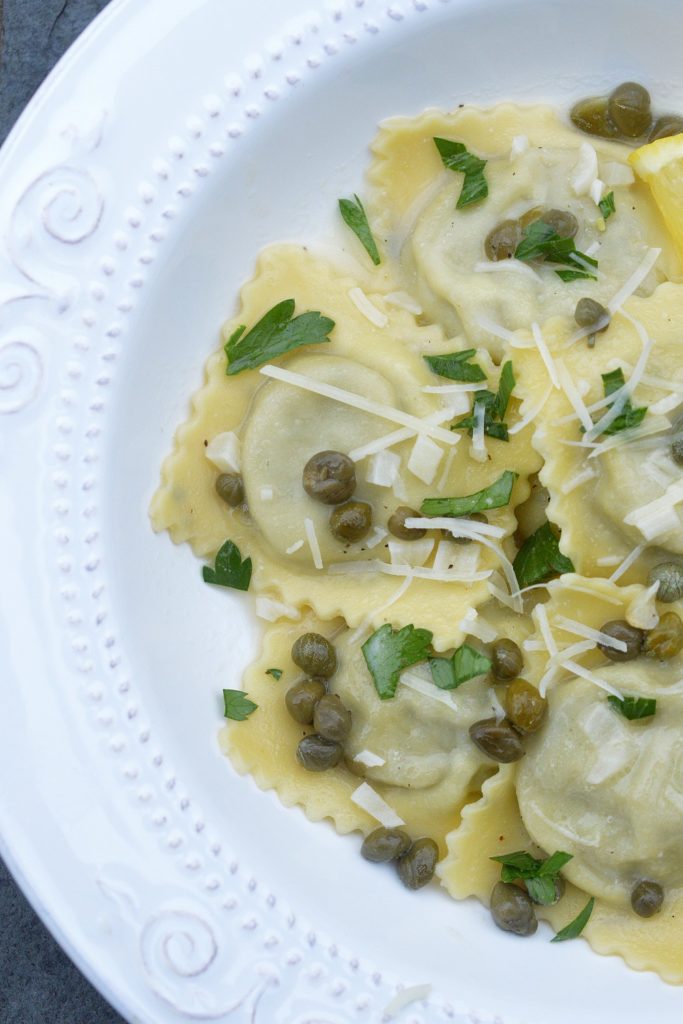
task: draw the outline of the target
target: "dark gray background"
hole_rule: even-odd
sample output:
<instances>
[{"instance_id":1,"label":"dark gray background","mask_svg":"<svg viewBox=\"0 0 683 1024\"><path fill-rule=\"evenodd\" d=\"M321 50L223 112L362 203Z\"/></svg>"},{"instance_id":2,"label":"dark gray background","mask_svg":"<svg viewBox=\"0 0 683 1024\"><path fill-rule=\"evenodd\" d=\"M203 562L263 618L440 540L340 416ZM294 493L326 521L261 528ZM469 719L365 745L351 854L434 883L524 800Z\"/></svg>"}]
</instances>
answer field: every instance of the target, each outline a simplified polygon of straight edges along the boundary
<instances>
[{"instance_id":1,"label":"dark gray background","mask_svg":"<svg viewBox=\"0 0 683 1024\"><path fill-rule=\"evenodd\" d=\"M56 944L34 913L0 860L0 1024L123 1024L122 1019L95 991ZM86 26L107 4L109 0L0 0L2 39L0 55L0 141L4 140L16 119L52 66Z\"/></svg>"}]
</instances>

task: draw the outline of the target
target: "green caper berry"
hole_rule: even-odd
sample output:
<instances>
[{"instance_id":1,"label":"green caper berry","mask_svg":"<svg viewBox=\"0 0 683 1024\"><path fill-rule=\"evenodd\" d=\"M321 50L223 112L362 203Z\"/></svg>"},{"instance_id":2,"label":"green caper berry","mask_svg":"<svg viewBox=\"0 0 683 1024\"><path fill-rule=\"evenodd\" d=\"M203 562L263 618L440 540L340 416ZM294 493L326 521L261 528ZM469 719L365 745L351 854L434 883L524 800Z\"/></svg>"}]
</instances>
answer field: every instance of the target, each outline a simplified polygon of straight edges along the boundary
<instances>
[{"instance_id":1,"label":"green caper berry","mask_svg":"<svg viewBox=\"0 0 683 1024\"><path fill-rule=\"evenodd\" d=\"M648 137L648 142L652 142L662 138L669 137L678 134L683 133L683 118L676 115L663 115L656 120Z\"/></svg>"},{"instance_id":2,"label":"green caper berry","mask_svg":"<svg viewBox=\"0 0 683 1024\"><path fill-rule=\"evenodd\" d=\"M217 493L222 500L232 507L236 507L244 502L244 487L242 478L239 474L231 473L222 473L216 478L215 487Z\"/></svg>"},{"instance_id":3,"label":"green caper berry","mask_svg":"<svg viewBox=\"0 0 683 1024\"><path fill-rule=\"evenodd\" d=\"M516 678L522 670L523 664L523 657L519 647L515 642L507 638L500 638L493 642L491 649L492 672L495 679L499 681L508 681Z\"/></svg>"},{"instance_id":4,"label":"green caper berry","mask_svg":"<svg viewBox=\"0 0 683 1024\"><path fill-rule=\"evenodd\" d=\"M465 521L484 523L488 523L488 517L483 513L475 512L461 518ZM472 538L468 537L455 537L448 531L444 534L451 539L457 544L464 545L472 543Z\"/></svg>"},{"instance_id":5,"label":"green caper berry","mask_svg":"<svg viewBox=\"0 0 683 1024\"><path fill-rule=\"evenodd\" d=\"M490 901L491 914L496 925L503 930L522 936L532 935L537 929L538 925L531 899L526 891L511 883L499 882L493 888Z\"/></svg>"},{"instance_id":6,"label":"green caper berry","mask_svg":"<svg viewBox=\"0 0 683 1024\"><path fill-rule=\"evenodd\" d=\"M485 253L487 258L492 261L498 261L512 258L518 245L522 239L522 227L518 220L505 220L492 229L486 237L484 244Z\"/></svg>"},{"instance_id":7,"label":"green caper berry","mask_svg":"<svg viewBox=\"0 0 683 1024\"><path fill-rule=\"evenodd\" d=\"M594 332L600 332L606 330L610 322L610 313L605 307L595 300L589 297L582 297L578 302L575 309L574 318L579 327L586 328L591 328Z\"/></svg>"},{"instance_id":8,"label":"green caper berry","mask_svg":"<svg viewBox=\"0 0 683 1024\"><path fill-rule=\"evenodd\" d=\"M637 915L644 918L648 918L654 915L661 909L664 897L664 893L662 888L658 883L647 880L640 880L634 887L631 894L631 904L632 908Z\"/></svg>"},{"instance_id":9,"label":"green caper berry","mask_svg":"<svg viewBox=\"0 0 683 1024\"><path fill-rule=\"evenodd\" d=\"M524 754L520 736L506 719L499 721L495 718L489 718L475 723L470 727L469 732L470 737L477 747L490 759L499 763L511 763L520 759Z\"/></svg>"},{"instance_id":10,"label":"green caper berry","mask_svg":"<svg viewBox=\"0 0 683 1024\"><path fill-rule=\"evenodd\" d=\"M664 562L653 567L650 571L648 578L648 582L651 587L655 582L659 582L659 587L657 592L656 599L664 603L669 603L679 600L683 595L683 565L673 562Z\"/></svg>"},{"instance_id":11,"label":"green caper berry","mask_svg":"<svg viewBox=\"0 0 683 1024\"><path fill-rule=\"evenodd\" d=\"M574 238L578 232L579 228L579 224L577 218L570 212L557 209L552 209L542 214L539 220L553 228L556 233L562 238Z\"/></svg>"},{"instance_id":12,"label":"green caper berry","mask_svg":"<svg viewBox=\"0 0 683 1024\"><path fill-rule=\"evenodd\" d=\"M343 748L341 744L318 735L312 734L305 737L299 742L296 753L297 759L303 768L309 771L316 772L324 771L334 767L339 764L343 757Z\"/></svg>"},{"instance_id":13,"label":"green caper berry","mask_svg":"<svg viewBox=\"0 0 683 1024\"><path fill-rule=\"evenodd\" d=\"M638 657L641 653L645 636L643 630L634 627L624 620L612 620L601 626L601 631L615 639L623 642L626 646L625 652L598 642L598 648L608 659L614 662L623 662L632 660Z\"/></svg>"},{"instance_id":14,"label":"green caper berry","mask_svg":"<svg viewBox=\"0 0 683 1024\"><path fill-rule=\"evenodd\" d=\"M683 430L677 430L672 436L670 447L670 454L673 461L679 466L683 466Z\"/></svg>"},{"instance_id":15,"label":"green caper berry","mask_svg":"<svg viewBox=\"0 0 683 1024\"><path fill-rule=\"evenodd\" d=\"M407 518L420 518L420 513L410 507L404 506L399 506L390 517L387 524L388 529L391 534L402 540L416 540L424 538L428 530L419 528L413 529L406 527L405 522Z\"/></svg>"},{"instance_id":16,"label":"green caper berry","mask_svg":"<svg viewBox=\"0 0 683 1024\"><path fill-rule=\"evenodd\" d=\"M305 465L302 478L303 487L308 495L324 504L335 505L340 504L350 499L356 488L355 464L348 456L340 452L326 450L313 455Z\"/></svg>"},{"instance_id":17,"label":"green caper berry","mask_svg":"<svg viewBox=\"0 0 683 1024\"><path fill-rule=\"evenodd\" d=\"M643 134L649 129L651 121L650 96L646 89L638 83L632 82L625 82L616 87L611 94L608 101L608 111L610 119L617 127L621 134L629 138L637 138Z\"/></svg>"},{"instance_id":18,"label":"green caper berry","mask_svg":"<svg viewBox=\"0 0 683 1024\"><path fill-rule=\"evenodd\" d=\"M333 675L337 667L336 651L333 645L322 635L313 632L304 634L297 638L292 648L291 655L292 659L304 672L313 677L321 677L327 679Z\"/></svg>"},{"instance_id":19,"label":"green caper berry","mask_svg":"<svg viewBox=\"0 0 683 1024\"><path fill-rule=\"evenodd\" d=\"M327 739L342 742L348 737L351 727L351 713L342 703L338 695L334 694L327 694L320 699L315 706L313 721L314 727L317 733Z\"/></svg>"},{"instance_id":20,"label":"green caper berry","mask_svg":"<svg viewBox=\"0 0 683 1024\"><path fill-rule=\"evenodd\" d=\"M341 541L355 542L364 538L372 526L372 508L368 503L359 501L351 501L332 509L329 523L332 534Z\"/></svg>"},{"instance_id":21,"label":"green caper berry","mask_svg":"<svg viewBox=\"0 0 683 1024\"><path fill-rule=\"evenodd\" d=\"M579 101L575 104L570 113L571 120L578 129L588 134L606 138L616 138L619 134L619 130L610 117L608 109L608 101L606 97L591 97Z\"/></svg>"},{"instance_id":22,"label":"green caper berry","mask_svg":"<svg viewBox=\"0 0 683 1024\"><path fill-rule=\"evenodd\" d=\"M510 683L505 692L504 705L507 717L511 724L519 731L523 733L530 733L535 732L540 728L547 710L547 700L540 695L539 691L524 679L517 679Z\"/></svg>"},{"instance_id":23,"label":"green caper berry","mask_svg":"<svg viewBox=\"0 0 683 1024\"><path fill-rule=\"evenodd\" d=\"M380 827L365 837L361 849L361 854L366 860L376 863L385 863L397 859L407 853L411 846L411 839L406 833L398 829L392 829Z\"/></svg>"},{"instance_id":24,"label":"green caper berry","mask_svg":"<svg viewBox=\"0 0 683 1024\"><path fill-rule=\"evenodd\" d=\"M408 889L416 890L426 885L433 877L438 859L438 846L431 838L425 837L415 841L406 853L397 860L397 870L399 878Z\"/></svg>"},{"instance_id":25,"label":"green caper berry","mask_svg":"<svg viewBox=\"0 0 683 1024\"><path fill-rule=\"evenodd\" d=\"M661 616L658 624L647 633L644 646L644 651L648 656L662 660L667 660L678 654L683 648L683 621L675 612L667 612Z\"/></svg>"},{"instance_id":26,"label":"green caper berry","mask_svg":"<svg viewBox=\"0 0 683 1024\"><path fill-rule=\"evenodd\" d=\"M285 704L290 715L297 723L309 725L313 722L315 706L321 698L325 696L326 690L324 683L320 680L314 679L308 679L293 685L285 694Z\"/></svg>"}]
</instances>

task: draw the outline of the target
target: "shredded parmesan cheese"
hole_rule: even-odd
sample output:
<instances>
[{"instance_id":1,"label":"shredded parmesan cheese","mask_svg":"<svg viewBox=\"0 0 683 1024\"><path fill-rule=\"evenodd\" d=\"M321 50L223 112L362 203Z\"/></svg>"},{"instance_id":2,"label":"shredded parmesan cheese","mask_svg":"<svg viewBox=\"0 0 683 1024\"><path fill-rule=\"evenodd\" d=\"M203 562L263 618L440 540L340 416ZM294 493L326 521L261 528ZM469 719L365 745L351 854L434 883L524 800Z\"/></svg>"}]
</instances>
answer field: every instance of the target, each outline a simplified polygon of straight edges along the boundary
<instances>
[{"instance_id":1,"label":"shredded parmesan cheese","mask_svg":"<svg viewBox=\"0 0 683 1024\"><path fill-rule=\"evenodd\" d=\"M353 761L367 767L382 767L386 762L386 760L369 750L364 749L353 757Z\"/></svg>"},{"instance_id":2,"label":"shredded parmesan cheese","mask_svg":"<svg viewBox=\"0 0 683 1024\"><path fill-rule=\"evenodd\" d=\"M272 486L264 486L260 488L260 497L262 501L272 501L274 496L274 490Z\"/></svg>"},{"instance_id":3,"label":"shredded parmesan cheese","mask_svg":"<svg viewBox=\"0 0 683 1024\"><path fill-rule=\"evenodd\" d=\"M417 432L411 428L402 428L350 451L347 455L356 463L368 456L391 447L415 436ZM451 418L450 410L440 409L424 420L429 423L440 424ZM459 436L456 442L460 440Z\"/></svg>"},{"instance_id":4,"label":"shredded parmesan cheese","mask_svg":"<svg viewBox=\"0 0 683 1024\"><path fill-rule=\"evenodd\" d=\"M301 539L294 542L291 546L286 549L286 554L290 555L301 549L304 545L304 541Z\"/></svg>"},{"instance_id":5,"label":"shredded parmesan cheese","mask_svg":"<svg viewBox=\"0 0 683 1024\"><path fill-rule=\"evenodd\" d=\"M554 389L552 384L545 393L539 403L524 414L523 418L521 419L508 430L509 435L515 435L525 428L527 425L535 420L547 402Z\"/></svg>"},{"instance_id":6,"label":"shredded parmesan cheese","mask_svg":"<svg viewBox=\"0 0 683 1024\"><path fill-rule=\"evenodd\" d=\"M319 570L323 568L323 564L320 547L313 522L309 517L304 519L304 524L306 535L313 560L315 568Z\"/></svg>"},{"instance_id":7,"label":"shredded parmesan cheese","mask_svg":"<svg viewBox=\"0 0 683 1024\"><path fill-rule=\"evenodd\" d=\"M683 480L670 485L662 496L635 509L624 517L624 522L637 528L646 540L650 541L672 530L680 529L680 520L675 506L683 501Z\"/></svg>"},{"instance_id":8,"label":"shredded parmesan cheese","mask_svg":"<svg viewBox=\"0 0 683 1024\"><path fill-rule=\"evenodd\" d=\"M587 195L597 177L598 169L598 160L595 148L589 142L582 142L579 149L579 156L570 179L570 184L576 196Z\"/></svg>"},{"instance_id":9,"label":"shredded parmesan cheese","mask_svg":"<svg viewBox=\"0 0 683 1024\"><path fill-rule=\"evenodd\" d=\"M601 645L624 653L628 650L626 643L613 637L606 633L588 626L576 620L560 616L555 617L555 624L566 632L572 633L592 641L594 645Z\"/></svg>"},{"instance_id":10,"label":"shredded parmesan cheese","mask_svg":"<svg viewBox=\"0 0 683 1024\"><path fill-rule=\"evenodd\" d=\"M484 643L489 643L496 639L498 633L496 629L483 619L474 608L469 608L462 620L459 622L459 628L468 634L474 636L479 639Z\"/></svg>"},{"instance_id":11,"label":"shredded parmesan cheese","mask_svg":"<svg viewBox=\"0 0 683 1024\"><path fill-rule=\"evenodd\" d=\"M432 699L448 707L452 712L456 710L450 693L437 688L431 680L427 680L417 674L415 670L407 670L400 677L400 683L428 698Z\"/></svg>"},{"instance_id":12,"label":"shredded parmesan cheese","mask_svg":"<svg viewBox=\"0 0 683 1024\"><path fill-rule=\"evenodd\" d=\"M597 206L601 200L604 188L604 182L596 177L592 183L589 190L590 197ZM593 255L590 253L586 253L586 255Z\"/></svg>"},{"instance_id":13,"label":"shredded parmesan cheese","mask_svg":"<svg viewBox=\"0 0 683 1024\"><path fill-rule=\"evenodd\" d=\"M224 432L215 436L205 449L205 455L220 471L225 473L229 472L240 473L240 442L235 432Z\"/></svg>"},{"instance_id":14,"label":"shredded parmesan cheese","mask_svg":"<svg viewBox=\"0 0 683 1024\"><path fill-rule=\"evenodd\" d=\"M370 538L365 540L365 548L371 549L378 545L388 534L388 531L381 527L374 527L373 532Z\"/></svg>"},{"instance_id":15,"label":"shredded parmesan cheese","mask_svg":"<svg viewBox=\"0 0 683 1024\"><path fill-rule=\"evenodd\" d=\"M420 316L423 312L423 308L406 292L402 291L396 291L384 295L385 302L397 307L404 309L416 316Z\"/></svg>"},{"instance_id":16,"label":"shredded parmesan cheese","mask_svg":"<svg viewBox=\"0 0 683 1024\"><path fill-rule=\"evenodd\" d=\"M399 577L404 576L414 578L448 583L453 582L474 583L488 579L492 570L470 573L454 571L437 571L432 568L416 567L407 564L395 565L375 559L364 561L352 561L330 564L328 568L329 573L333 575L354 574L366 573L370 575L382 574Z\"/></svg>"},{"instance_id":17,"label":"shredded parmesan cheese","mask_svg":"<svg viewBox=\"0 0 683 1024\"><path fill-rule=\"evenodd\" d=\"M539 274L528 264L513 258L494 261L479 261L474 264L473 271L481 273L512 272L532 279L538 282L542 280Z\"/></svg>"},{"instance_id":18,"label":"shredded parmesan cheese","mask_svg":"<svg viewBox=\"0 0 683 1024\"><path fill-rule=\"evenodd\" d=\"M585 467L569 478L563 481L559 489L563 495L567 495L578 487L592 479L597 477L598 473L596 469L590 466Z\"/></svg>"},{"instance_id":19,"label":"shredded parmesan cheese","mask_svg":"<svg viewBox=\"0 0 683 1024\"><path fill-rule=\"evenodd\" d=\"M422 435L418 435L411 451L406 468L415 476L429 486L433 481L444 453L442 448L429 438Z\"/></svg>"},{"instance_id":20,"label":"shredded parmesan cheese","mask_svg":"<svg viewBox=\"0 0 683 1024\"><path fill-rule=\"evenodd\" d=\"M622 307L624 302L632 295L649 274L661 253L661 249L657 248L650 248L641 262L632 274L607 304L608 311L613 314Z\"/></svg>"},{"instance_id":21,"label":"shredded parmesan cheese","mask_svg":"<svg viewBox=\"0 0 683 1024\"><path fill-rule=\"evenodd\" d=\"M632 626L646 630L652 630L660 620L655 603L656 597L659 587L659 580L637 596L630 604L625 612L626 621Z\"/></svg>"},{"instance_id":22,"label":"shredded parmesan cheese","mask_svg":"<svg viewBox=\"0 0 683 1024\"><path fill-rule=\"evenodd\" d=\"M378 821L383 826L387 828L397 827L406 824L396 813L368 783L362 782L351 795L351 800L358 806Z\"/></svg>"},{"instance_id":23,"label":"shredded parmesan cheese","mask_svg":"<svg viewBox=\"0 0 683 1024\"><path fill-rule=\"evenodd\" d=\"M407 517L405 523L408 529L440 529L447 530L453 535L479 540L483 536L502 538L506 531L501 527L488 523L456 517L437 516L433 517Z\"/></svg>"},{"instance_id":24,"label":"shredded parmesan cheese","mask_svg":"<svg viewBox=\"0 0 683 1024\"><path fill-rule=\"evenodd\" d=\"M563 360L557 358L555 365L557 371L559 383L562 389L566 395L574 410L576 415L586 430L587 431L593 427L593 422L584 402Z\"/></svg>"},{"instance_id":25,"label":"shredded parmesan cheese","mask_svg":"<svg viewBox=\"0 0 683 1024\"><path fill-rule=\"evenodd\" d=\"M558 648L551 629L548 618L546 609L543 604L539 604L532 610L532 617L536 620L548 653L552 656L558 655Z\"/></svg>"},{"instance_id":26,"label":"shredded parmesan cheese","mask_svg":"<svg viewBox=\"0 0 683 1024\"><path fill-rule=\"evenodd\" d=\"M632 185L635 181L635 177L631 168L626 164L613 161L602 162L600 171L602 179L606 185L611 186Z\"/></svg>"},{"instance_id":27,"label":"shredded parmesan cheese","mask_svg":"<svg viewBox=\"0 0 683 1024\"><path fill-rule=\"evenodd\" d=\"M640 556L645 549L646 545L642 544L635 547L625 559L621 563L617 569L613 572L609 578L610 582L616 583L618 579L626 573L631 566Z\"/></svg>"},{"instance_id":28,"label":"shredded parmesan cheese","mask_svg":"<svg viewBox=\"0 0 683 1024\"><path fill-rule=\"evenodd\" d=\"M270 622L274 622L282 618L287 618L295 621L300 619L301 615L299 609L287 605L266 596L258 596L255 601L256 615L260 618Z\"/></svg>"},{"instance_id":29,"label":"shredded parmesan cheese","mask_svg":"<svg viewBox=\"0 0 683 1024\"><path fill-rule=\"evenodd\" d=\"M544 363L551 381L555 388L560 389L560 383L557 369L544 338L540 327L538 323L534 322L531 326L532 334L535 344Z\"/></svg>"},{"instance_id":30,"label":"shredded parmesan cheese","mask_svg":"<svg viewBox=\"0 0 683 1024\"><path fill-rule=\"evenodd\" d=\"M583 678L609 693L623 700L623 694L615 687L601 677L570 659L562 662L562 667L572 674Z\"/></svg>"},{"instance_id":31,"label":"shredded parmesan cheese","mask_svg":"<svg viewBox=\"0 0 683 1024\"><path fill-rule=\"evenodd\" d=\"M366 473L366 481L371 484L384 487L391 487L398 475L401 461L400 456L387 450L383 450L371 456L368 462L368 467Z\"/></svg>"},{"instance_id":32,"label":"shredded parmesan cheese","mask_svg":"<svg viewBox=\"0 0 683 1024\"><path fill-rule=\"evenodd\" d=\"M387 316L374 305L360 287L354 287L348 291L348 296L361 314L376 327L381 328L386 327L389 321Z\"/></svg>"},{"instance_id":33,"label":"shredded parmesan cheese","mask_svg":"<svg viewBox=\"0 0 683 1024\"><path fill-rule=\"evenodd\" d=\"M417 567L424 565L431 554L435 543L434 539L428 537L418 540L409 541L393 540L388 541L388 547L392 564L397 565L409 565Z\"/></svg>"}]
</instances>

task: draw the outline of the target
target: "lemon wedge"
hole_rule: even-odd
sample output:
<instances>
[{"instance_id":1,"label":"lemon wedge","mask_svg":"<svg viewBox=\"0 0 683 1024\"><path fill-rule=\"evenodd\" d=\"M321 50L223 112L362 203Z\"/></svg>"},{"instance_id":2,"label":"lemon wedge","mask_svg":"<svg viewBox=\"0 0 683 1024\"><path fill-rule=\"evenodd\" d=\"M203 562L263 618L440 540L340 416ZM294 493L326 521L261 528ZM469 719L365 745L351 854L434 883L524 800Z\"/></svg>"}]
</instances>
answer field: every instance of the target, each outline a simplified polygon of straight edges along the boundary
<instances>
[{"instance_id":1,"label":"lemon wedge","mask_svg":"<svg viewBox=\"0 0 683 1024\"><path fill-rule=\"evenodd\" d=\"M680 254L683 258L683 133L673 136L663 138L638 148L629 155L628 160L637 175L649 186L654 199Z\"/></svg>"}]
</instances>

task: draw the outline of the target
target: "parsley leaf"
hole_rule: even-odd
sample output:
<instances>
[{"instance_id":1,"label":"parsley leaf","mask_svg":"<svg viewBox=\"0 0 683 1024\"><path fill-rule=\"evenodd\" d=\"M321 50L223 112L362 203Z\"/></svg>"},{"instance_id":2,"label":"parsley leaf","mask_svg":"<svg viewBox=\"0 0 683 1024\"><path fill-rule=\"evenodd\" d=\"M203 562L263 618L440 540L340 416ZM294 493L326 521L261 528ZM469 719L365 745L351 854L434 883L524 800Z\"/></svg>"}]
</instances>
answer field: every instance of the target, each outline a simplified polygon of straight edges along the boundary
<instances>
[{"instance_id":1,"label":"parsley leaf","mask_svg":"<svg viewBox=\"0 0 683 1024\"><path fill-rule=\"evenodd\" d=\"M242 561L239 549L232 541L226 540L215 557L215 570L205 565L202 570L204 582L216 585L244 591L248 590L252 571L252 563L250 557Z\"/></svg>"},{"instance_id":2,"label":"parsley leaf","mask_svg":"<svg viewBox=\"0 0 683 1024\"><path fill-rule=\"evenodd\" d=\"M488 185L483 172L487 162L469 153L463 143L437 137L433 139L445 167L450 170L465 174L461 191L455 207L459 209L479 201L488 195Z\"/></svg>"},{"instance_id":3,"label":"parsley leaf","mask_svg":"<svg viewBox=\"0 0 683 1024\"><path fill-rule=\"evenodd\" d=\"M265 673L273 677L278 682L283 673L283 670L276 668L270 668L265 671Z\"/></svg>"},{"instance_id":4,"label":"parsley leaf","mask_svg":"<svg viewBox=\"0 0 683 1024\"><path fill-rule=\"evenodd\" d=\"M628 398L620 413L612 423L602 433L606 435L613 435L625 430L637 427L642 421L648 411L647 407L634 408ZM602 375L604 394L605 399L613 394L626 384L622 368L618 368Z\"/></svg>"},{"instance_id":5,"label":"parsley leaf","mask_svg":"<svg viewBox=\"0 0 683 1024\"><path fill-rule=\"evenodd\" d=\"M455 689L471 679L487 674L491 668L491 660L466 643L457 649L451 658L430 658L429 663L433 682L438 688L449 690Z\"/></svg>"},{"instance_id":6,"label":"parsley leaf","mask_svg":"<svg viewBox=\"0 0 683 1024\"><path fill-rule=\"evenodd\" d=\"M475 422L475 411L478 405L484 405L484 433L496 439L508 441L508 426L503 422L516 381L512 362L508 361L503 366L500 375L497 394L487 390L476 391L474 395L473 410L472 414L460 420L451 426L451 430L466 429L471 437Z\"/></svg>"},{"instance_id":7,"label":"parsley leaf","mask_svg":"<svg viewBox=\"0 0 683 1024\"><path fill-rule=\"evenodd\" d=\"M558 541L549 523L546 522L524 541L514 560L513 565L520 589L544 581L555 575L574 571L574 566L570 559L560 552Z\"/></svg>"},{"instance_id":8,"label":"parsley leaf","mask_svg":"<svg viewBox=\"0 0 683 1024\"><path fill-rule=\"evenodd\" d=\"M607 698L608 702L621 714L628 720L637 720L653 716L656 711L656 699L646 698L631 696L626 696L622 699L610 694Z\"/></svg>"},{"instance_id":9,"label":"parsley leaf","mask_svg":"<svg viewBox=\"0 0 683 1024\"><path fill-rule=\"evenodd\" d=\"M615 212L615 204L614 193L612 190L600 200L598 204L600 210L605 221Z\"/></svg>"},{"instance_id":10,"label":"parsley leaf","mask_svg":"<svg viewBox=\"0 0 683 1024\"><path fill-rule=\"evenodd\" d=\"M226 375L235 375L245 370L255 368L297 347L329 341L329 334L335 325L333 321L317 312L307 312L294 318L295 300L287 299L274 306L245 334L246 326L242 325L233 332L224 347L227 358Z\"/></svg>"},{"instance_id":11,"label":"parsley leaf","mask_svg":"<svg viewBox=\"0 0 683 1024\"><path fill-rule=\"evenodd\" d=\"M406 668L426 660L433 635L430 631L408 625L395 633L389 624L384 624L362 646L362 651L379 697L383 700L392 698L395 694L401 672Z\"/></svg>"},{"instance_id":12,"label":"parsley leaf","mask_svg":"<svg viewBox=\"0 0 683 1024\"><path fill-rule=\"evenodd\" d=\"M364 208L359 197L354 193L354 201L346 199L338 199L339 207L342 218L355 234L369 255L374 265L379 265L381 261L377 246L373 237Z\"/></svg>"},{"instance_id":13,"label":"parsley leaf","mask_svg":"<svg viewBox=\"0 0 683 1024\"><path fill-rule=\"evenodd\" d=\"M458 517L502 507L509 503L512 489L518 474L506 469L497 480L487 487L470 495L459 497L435 498L428 498L423 501L420 510L423 515L432 516L454 516Z\"/></svg>"},{"instance_id":14,"label":"parsley leaf","mask_svg":"<svg viewBox=\"0 0 683 1024\"><path fill-rule=\"evenodd\" d=\"M513 882L519 879L523 879L528 892L534 902L545 905L550 905L557 901L556 883L560 871L573 855L558 851L546 859L536 859L524 850L490 858L502 864L501 877L502 882Z\"/></svg>"},{"instance_id":15,"label":"parsley leaf","mask_svg":"<svg viewBox=\"0 0 683 1024\"><path fill-rule=\"evenodd\" d=\"M486 379L486 374L478 364L469 362L471 358L475 353L476 349L468 349L463 351L445 355L429 356L423 356L431 370L438 375L452 380L466 382L478 382Z\"/></svg>"},{"instance_id":16,"label":"parsley leaf","mask_svg":"<svg viewBox=\"0 0 683 1024\"><path fill-rule=\"evenodd\" d=\"M223 690L224 706L224 717L236 721L245 721L259 706L249 699L244 691L225 689Z\"/></svg>"},{"instance_id":17,"label":"parsley leaf","mask_svg":"<svg viewBox=\"0 0 683 1024\"><path fill-rule=\"evenodd\" d=\"M522 261L541 260L568 268L555 271L564 282L579 279L598 279L591 269L598 266L598 261L577 250L572 237L562 238L553 227L540 219L529 224L523 231L523 238L515 250L514 257Z\"/></svg>"},{"instance_id":18,"label":"parsley leaf","mask_svg":"<svg viewBox=\"0 0 683 1024\"><path fill-rule=\"evenodd\" d=\"M576 918L558 932L550 942L559 942L574 938L580 935L588 921L594 908L595 899L591 897L583 909Z\"/></svg>"}]
</instances>

